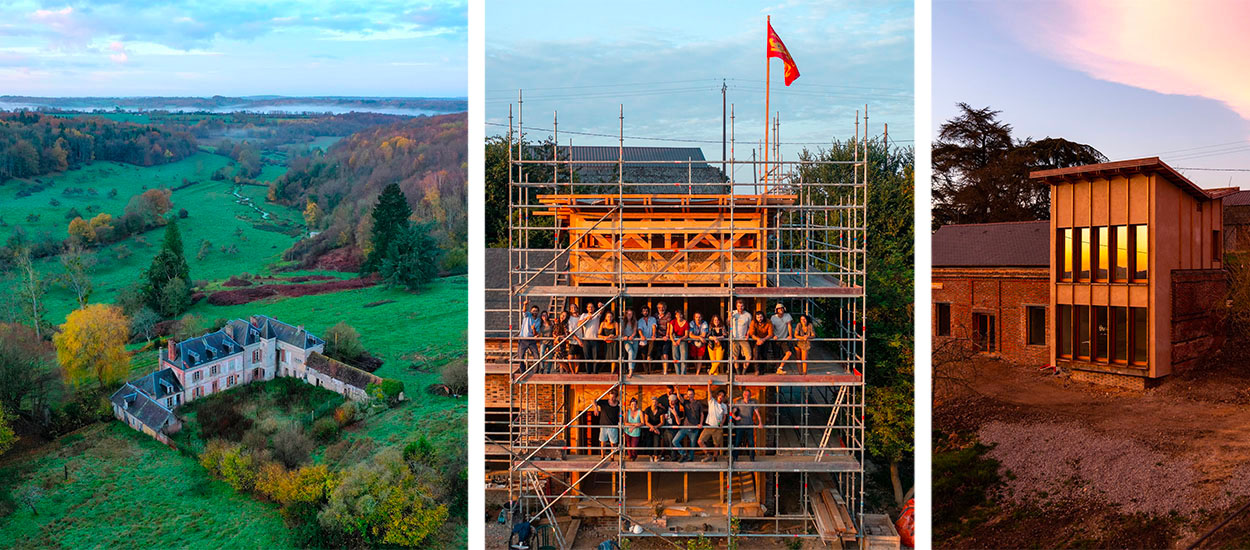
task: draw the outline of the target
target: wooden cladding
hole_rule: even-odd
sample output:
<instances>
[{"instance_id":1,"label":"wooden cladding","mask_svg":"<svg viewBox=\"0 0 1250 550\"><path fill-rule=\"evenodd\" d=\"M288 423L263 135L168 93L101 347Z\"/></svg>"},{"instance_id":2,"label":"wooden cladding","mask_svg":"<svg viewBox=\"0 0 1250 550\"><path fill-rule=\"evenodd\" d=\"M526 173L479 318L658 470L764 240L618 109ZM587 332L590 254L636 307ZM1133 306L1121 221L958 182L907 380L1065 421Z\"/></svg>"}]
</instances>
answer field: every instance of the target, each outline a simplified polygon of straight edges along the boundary
<instances>
[{"instance_id":1,"label":"wooden cladding","mask_svg":"<svg viewBox=\"0 0 1250 550\"><path fill-rule=\"evenodd\" d=\"M754 202L723 196L711 196L671 203L654 201L649 197L628 197L619 215L608 207L612 197L600 197L579 203L576 196L541 196L542 201L554 207L545 213L557 216L557 225L567 232L568 242L572 243L569 254L569 274L572 285L624 284L635 285L727 285L731 279L735 285L765 286L767 266L767 237L769 209L761 204L784 204L786 197L760 197Z\"/></svg>"}]
</instances>

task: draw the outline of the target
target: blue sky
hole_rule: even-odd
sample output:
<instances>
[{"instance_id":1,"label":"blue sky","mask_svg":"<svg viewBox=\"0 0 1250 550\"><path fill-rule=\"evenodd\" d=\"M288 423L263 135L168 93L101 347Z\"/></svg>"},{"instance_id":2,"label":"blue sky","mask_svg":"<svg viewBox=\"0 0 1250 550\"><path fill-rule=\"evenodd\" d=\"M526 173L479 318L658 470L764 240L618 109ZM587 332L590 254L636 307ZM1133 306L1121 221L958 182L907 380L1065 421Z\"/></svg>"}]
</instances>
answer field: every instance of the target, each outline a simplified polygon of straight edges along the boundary
<instances>
[{"instance_id":1,"label":"blue sky","mask_svg":"<svg viewBox=\"0 0 1250 550\"><path fill-rule=\"evenodd\" d=\"M1001 119L1013 125L1016 137L1061 137L1095 146L1113 161L1157 155L1203 187L1240 186L1250 189L1250 172L1199 170L1194 168L1250 170L1250 72L1243 57L1250 41L1241 26L1250 14L1250 3L1220 0L1174 4L1152 3L1144 11L1137 2L1082 3L1075 0L1052 1L1036 5L938 0L933 4L933 136L941 123L956 114L956 102L1002 110Z\"/></svg>"},{"instance_id":2,"label":"blue sky","mask_svg":"<svg viewBox=\"0 0 1250 550\"><path fill-rule=\"evenodd\" d=\"M801 75L788 89L784 86L781 60L773 60L772 111L781 111L782 141L822 143L853 136L855 111L869 103L871 131L880 135L883 123L889 123L891 139L910 146L914 135L913 62L913 4L909 1L874 2L818 1L786 2L771 6L742 2L640 2L620 3L560 2L532 3L489 1L486 7L486 120L506 125L508 106L524 88L526 125L550 128L553 110L559 111L562 144L572 137L575 145L616 144L612 137L568 136L566 130L617 135L619 106L625 104L625 135L696 140L689 142L626 139L626 145L699 145L709 159L721 158L721 82L728 78L728 100L736 105L737 158L750 158L750 147L764 137L765 16L771 13L773 25L795 60ZM487 126L487 136L506 132L506 127ZM792 158L801 145L785 146L787 158ZM534 131L532 137L541 139L550 133Z\"/></svg>"},{"instance_id":3,"label":"blue sky","mask_svg":"<svg viewBox=\"0 0 1250 550\"><path fill-rule=\"evenodd\" d=\"M49 96L218 95L317 95L462 97L467 95L467 11L464 1L434 2L379 0L364 2L259 2L232 0L121 0L19 1L0 4L0 94Z\"/></svg>"}]
</instances>

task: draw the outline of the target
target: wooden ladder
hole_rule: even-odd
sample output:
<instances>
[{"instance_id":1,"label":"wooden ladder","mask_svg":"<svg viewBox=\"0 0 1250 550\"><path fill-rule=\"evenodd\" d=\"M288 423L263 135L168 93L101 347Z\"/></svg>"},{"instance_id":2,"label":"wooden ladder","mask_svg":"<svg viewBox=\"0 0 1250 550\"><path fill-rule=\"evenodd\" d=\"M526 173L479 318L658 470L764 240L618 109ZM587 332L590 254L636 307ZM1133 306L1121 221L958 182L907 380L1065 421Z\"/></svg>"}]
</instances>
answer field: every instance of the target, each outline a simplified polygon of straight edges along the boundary
<instances>
[{"instance_id":1,"label":"wooden ladder","mask_svg":"<svg viewBox=\"0 0 1250 550\"><path fill-rule=\"evenodd\" d=\"M819 446L819 450L816 456L816 461L819 462L823 457L836 426L839 411L845 400L848 386L840 386L833 408L831 410L827 424Z\"/></svg>"},{"instance_id":2,"label":"wooden ladder","mask_svg":"<svg viewBox=\"0 0 1250 550\"><path fill-rule=\"evenodd\" d=\"M543 516L552 527L553 536L554 534L559 549L564 550L568 548L565 542L561 527L555 516L552 507L549 503L540 479L537 474L527 471L526 476L530 482L538 499L544 510Z\"/></svg>"}]
</instances>

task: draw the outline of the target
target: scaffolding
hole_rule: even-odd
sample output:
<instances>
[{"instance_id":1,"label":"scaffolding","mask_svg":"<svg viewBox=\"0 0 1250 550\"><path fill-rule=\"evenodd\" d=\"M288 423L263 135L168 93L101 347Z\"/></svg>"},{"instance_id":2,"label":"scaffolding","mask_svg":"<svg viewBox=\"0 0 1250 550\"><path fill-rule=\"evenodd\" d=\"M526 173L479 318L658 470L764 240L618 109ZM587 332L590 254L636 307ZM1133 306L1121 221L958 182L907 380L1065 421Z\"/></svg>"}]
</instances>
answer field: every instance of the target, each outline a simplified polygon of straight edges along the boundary
<instances>
[{"instance_id":1,"label":"scaffolding","mask_svg":"<svg viewBox=\"0 0 1250 550\"><path fill-rule=\"evenodd\" d=\"M855 117L854 159L841 161L782 160L776 138L770 162L724 158L728 173L717 181L695 181L690 175L706 161L626 160L623 105L617 159L574 159L572 146L559 147L558 119L553 116L549 146L527 145L520 97L508 124L508 288L486 290L507 294L507 307L486 312L507 319L507 329L487 334L488 413L487 456L497 466L487 482L517 505L516 514L547 526L558 548L569 548L581 520L615 521L617 538L734 537L813 538L832 544L861 546L864 509L865 275L867 181L867 108ZM715 314L726 324L740 301L748 314L783 305L797 323L801 314L816 321L814 335L755 345L758 341L727 338L721 340L722 359L713 362L710 339L700 360L631 358L630 343L601 340L579 355L578 336L609 314L619 320L625 310L700 313L706 323ZM673 437L688 429L704 439L703 428L666 427L627 445L630 399L638 399L640 410L671 387L709 408L723 390L728 411L738 411L743 390L752 391L762 423L748 417L706 430L711 444L694 448L693 461L662 460L674 456ZM573 330L523 335L522 318L532 306L549 313L550 322L564 324ZM631 166L668 167L667 173L688 175L678 181L630 181ZM615 391L620 411L614 426L595 422L597 407ZM577 167L614 167L615 181L578 182ZM618 444L598 442L604 430L615 428ZM749 183L734 178L739 167L757 175ZM797 360L799 345L809 347L805 364ZM574 323L560 317L576 304ZM781 124L773 119L769 130L778 138ZM778 357L788 350L795 355L782 364ZM643 348L663 348L658 340Z\"/></svg>"}]
</instances>

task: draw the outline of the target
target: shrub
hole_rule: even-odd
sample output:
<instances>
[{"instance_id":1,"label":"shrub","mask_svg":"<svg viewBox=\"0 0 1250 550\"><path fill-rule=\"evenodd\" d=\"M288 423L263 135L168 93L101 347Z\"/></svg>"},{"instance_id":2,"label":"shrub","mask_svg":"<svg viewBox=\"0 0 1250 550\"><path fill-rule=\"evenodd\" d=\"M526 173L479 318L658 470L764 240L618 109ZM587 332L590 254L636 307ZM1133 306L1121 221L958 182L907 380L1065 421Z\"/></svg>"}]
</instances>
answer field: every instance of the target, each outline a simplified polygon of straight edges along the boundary
<instances>
[{"instance_id":1,"label":"shrub","mask_svg":"<svg viewBox=\"0 0 1250 550\"><path fill-rule=\"evenodd\" d=\"M357 418L355 403L348 401L343 403L338 407L335 410L333 418L340 427L345 427L355 422Z\"/></svg>"},{"instance_id":2,"label":"shrub","mask_svg":"<svg viewBox=\"0 0 1250 550\"><path fill-rule=\"evenodd\" d=\"M450 390L455 395L463 395L467 393L468 389L468 383L467 362L463 360L454 360L449 362L442 367L441 374L442 381Z\"/></svg>"},{"instance_id":3,"label":"shrub","mask_svg":"<svg viewBox=\"0 0 1250 550\"><path fill-rule=\"evenodd\" d=\"M229 448L222 456L220 467L221 476L224 481L237 491L244 492L249 492L253 490L257 476L253 455L241 447L236 445Z\"/></svg>"},{"instance_id":4,"label":"shrub","mask_svg":"<svg viewBox=\"0 0 1250 550\"><path fill-rule=\"evenodd\" d=\"M328 417L322 417L313 423L312 430L313 435L318 441L325 442L331 441L337 437L340 429L340 425L334 418Z\"/></svg>"},{"instance_id":5,"label":"shrub","mask_svg":"<svg viewBox=\"0 0 1250 550\"><path fill-rule=\"evenodd\" d=\"M245 433L253 426L253 420L243 415L238 409L237 405L228 396L216 396L218 397L206 400L198 407L197 418L201 427L201 433L208 438L220 438L232 441L240 441Z\"/></svg>"},{"instance_id":6,"label":"shrub","mask_svg":"<svg viewBox=\"0 0 1250 550\"><path fill-rule=\"evenodd\" d=\"M425 435L421 435L416 441L411 442L405 446L403 454L405 460L416 463L431 464L436 454L434 447L428 440Z\"/></svg>"},{"instance_id":7,"label":"shrub","mask_svg":"<svg viewBox=\"0 0 1250 550\"><path fill-rule=\"evenodd\" d=\"M395 379L384 378L380 383L369 384L366 389L369 394L375 398L383 401L389 405L393 406L398 403L404 391L404 386L403 382Z\"/></svg>"},{"instance_id":8,"label":"shrub","mask_svg":"<svg viewBox=\"0 0 1250 550\"><path fill-rule=\"evenodd\" d=\"M306 461L314 446L312 442L297 425L290 425L274 434L272 440L273 457L288 467L294 467Z\"/></svg>"},{"instance_id":9,"label":"shrub","mask_svg":"<svg viewBox=\"0 0 1250 550\"><path fill-rule=\"evenodd\" d=\"M327 329L323 335L325 343L326 355L335 359L346 362L352 362L361 356L366 351L360 341L360 335L354 328L344 322L340 321Z\"/></svg>"}]
</instances>

